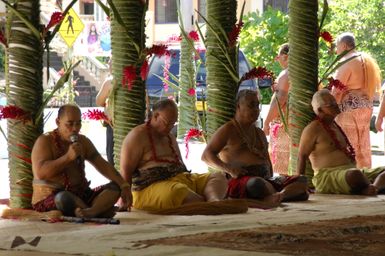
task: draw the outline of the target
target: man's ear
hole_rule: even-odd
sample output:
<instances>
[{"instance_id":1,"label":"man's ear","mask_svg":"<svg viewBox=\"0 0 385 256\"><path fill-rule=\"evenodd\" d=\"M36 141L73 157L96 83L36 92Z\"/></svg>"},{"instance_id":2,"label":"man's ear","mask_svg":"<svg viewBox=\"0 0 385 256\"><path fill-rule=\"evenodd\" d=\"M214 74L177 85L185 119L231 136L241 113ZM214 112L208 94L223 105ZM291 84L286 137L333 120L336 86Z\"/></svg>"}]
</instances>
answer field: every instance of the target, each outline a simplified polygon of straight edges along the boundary
<instances>
[{"instance_id":1,"label":"man's ear","mask_svg":"<svg viewBox=\"0 0 385 256\"><path fill-rule=\"evenodd\" d=\"M60 120L59 122L59 118L56 118L55 121L57 126L59 126Z\"/></svg>"}]
</instances>

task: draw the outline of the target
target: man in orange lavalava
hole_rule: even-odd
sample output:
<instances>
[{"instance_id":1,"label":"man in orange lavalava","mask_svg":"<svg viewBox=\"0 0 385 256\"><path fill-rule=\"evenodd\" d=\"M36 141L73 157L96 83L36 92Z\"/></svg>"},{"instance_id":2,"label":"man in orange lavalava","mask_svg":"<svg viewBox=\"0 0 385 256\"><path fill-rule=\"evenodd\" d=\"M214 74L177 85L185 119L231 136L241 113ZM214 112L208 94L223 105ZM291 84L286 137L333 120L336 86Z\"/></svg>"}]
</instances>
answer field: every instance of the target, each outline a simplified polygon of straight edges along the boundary
<instances>
[{"instance_id":1,"label":"man in orange lavalava","mask_svg":"<svg viewBox=\"0 0 385 256\"><path fill-rule=\"evenodd\" d=\"M354 35L350 33L343 33L337 37L336 44L336 50L337 54L341 54L347 51L349 52L341 58L340 62L351 59L338 68L334 76L334 78L340 81L347 88L342 90L337 88L333 88L332 93L336 99L337 103L340 105L341 113L336 117L336 121L341 127L346 134L356 153L357 168L371 167L370 123L371 118L373 111L373 100L375 95L379 92L381 84L380 70L377 63L372 57L365 53L356 51L356 45Z\"/></svg>"}]
</instances>

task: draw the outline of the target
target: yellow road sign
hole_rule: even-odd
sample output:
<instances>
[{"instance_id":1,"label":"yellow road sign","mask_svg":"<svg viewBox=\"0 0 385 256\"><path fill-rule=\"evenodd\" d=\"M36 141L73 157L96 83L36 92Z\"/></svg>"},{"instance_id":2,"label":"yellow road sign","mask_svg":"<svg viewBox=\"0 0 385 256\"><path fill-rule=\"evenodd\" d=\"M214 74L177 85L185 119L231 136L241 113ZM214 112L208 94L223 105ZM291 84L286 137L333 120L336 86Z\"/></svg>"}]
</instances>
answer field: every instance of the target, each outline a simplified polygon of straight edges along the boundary
<instances>
[{"instance_id":1,"label":"yellow road sign","mask_svg":"<svg viewBox=\"0 0 385 256\"><path fill-rule=\"evenodd\" d=\"M75 11L71 8L65 17L60 27L59 32L62 37L68 46L68 47L72 47L73 44L84 28L84 24L83 23Z\"/></svg>"}]
</instances>

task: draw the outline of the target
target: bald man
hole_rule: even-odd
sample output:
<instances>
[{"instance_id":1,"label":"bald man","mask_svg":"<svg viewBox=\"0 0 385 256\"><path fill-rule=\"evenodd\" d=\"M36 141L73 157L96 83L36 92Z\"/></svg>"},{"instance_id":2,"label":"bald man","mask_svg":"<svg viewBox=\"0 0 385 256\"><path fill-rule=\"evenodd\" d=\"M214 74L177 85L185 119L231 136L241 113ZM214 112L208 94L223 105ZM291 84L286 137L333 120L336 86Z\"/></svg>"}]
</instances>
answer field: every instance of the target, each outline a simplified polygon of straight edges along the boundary
<instances>
[{"instance_id":1,"label":"bald man","mask_svg":"<svg viewBox=\"0 0 385 256\"><path fill-rule=\"evenodd\" d=\"M82 217L112 217L115 213L114 205L120 196L126 201L131 200L127 197L131 196L130 186L114 168L99 153L93 144L86 136L79 134L82 125L80 108L76 105L71 104L67 104L60 107L58 111L58 115L56 119L57 129L42 135L37 139L33 147L31 156L33 176L33 194L32 199L33 209L38 211L61 210L64 215ZM104 176L113 182L93 189L91 189L85 175L85 159L89 162Z\"/></svg>"},{"instance_id":2,"label":"bald man","mask_svg":"<svg viewBox=\"0 0 385 256\"><path fill-rule=\"evenodd\" d=\"M191 173L187 169L183 162L176 138L171 133L172 130L178 117L178 111L177 106L173 100L165 99L154 104L152 113L150 118L147 122L136 127L129 132L125 138L122 145L120 162L121 172L126 181L132 184L133 193L133 202L128 202L121 205L121 209L123 210L133 204L134 208L150 211L173 209L187 204L206 201L210 202L217 201L224 199L227 187L227 183L223 174L218 172L201 174Z\"/></svg>"},{"instance_id":3,"label":"bald man","mask_svg":"<svg viewBox=\"0 0 385 256\"><path fill-rule=\"evenodd\" d=\"M358 169L356 165L354 149L343 131L334 120L340 112L338 105L335 99L328 90L324 89L315 93L312 100L313 111L317 114L317 118L305 127L302 133L299 148L297 170L297 174L304 174L306 165L306 160L309 159L312 165L314 172L313 183L318 193L337 194L351 194L374 195L378 193L383 193L385 189L385 167L381 167L374 169Z\"/></svg>"},{"instance_id":4,"label":"bald man","mask_svg":"<svg viewBox=\"0 0 385 256\"><path fill-rule=\"evenodd\" d=\"M336 51L338 55L349 52L341 58L340 62L348 61L338 68L334 76L338 80L347 87L344 91L334 87L332 93L335 97L337 102L340 106L342 113L336 117L336 121L342 128L355 150L356 156L357 167L361 168L365 167L370 168L371 164L370 126L370 122L373 111L373 99L375 95L380 89L381 83L380 70L375 60L367 54L355 50L356 45L353 33L343 33L337 37L336 44Z\"/></svg>"}]
</instances>

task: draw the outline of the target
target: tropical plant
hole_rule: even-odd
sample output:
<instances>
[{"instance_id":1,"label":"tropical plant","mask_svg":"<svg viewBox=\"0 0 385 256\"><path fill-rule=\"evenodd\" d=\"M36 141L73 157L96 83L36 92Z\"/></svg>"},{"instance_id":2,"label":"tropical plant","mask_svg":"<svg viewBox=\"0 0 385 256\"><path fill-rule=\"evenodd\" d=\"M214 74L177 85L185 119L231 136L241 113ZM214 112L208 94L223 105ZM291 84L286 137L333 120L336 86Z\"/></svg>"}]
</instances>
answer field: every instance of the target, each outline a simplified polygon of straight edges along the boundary
<instances>
[{"instance_id":1,"label":"tropical plant","mask_svg":"<svg viewBox=\"0 0 385 256\"><path fill-rule=\"evenodd\" d=\"M110 102L112 117L112 122L114 129L114 159L116 169L120 170L120 153L122 142L129 131L136 126L144 122L146 109L145 92L145 85L141 70L147 70L144 60L145 40L145 16L148 6L148 0L106 0L110 7L108 7L99 0L96 1L104 10L110 18L111 22L112 71L114 79L113 82L113 88L109 98Z\"/></svg>"},{"instance_id":2,"label":"tropical plant","mask_svg":"<svg viewBox=\"0 0 385 256\"><path fill-rule=\"evenodd\" d=\"M289 3L290 14L289 15L289 41L290 47L289 70L289 77L291 84L289 95L289 120L288 124L291 141L290 154L290 163L289 174L293 174L296 170L297 166L298 147L302 131L307 124L313 120L314 116L311 106L311 101L312 95L318 90L318 60L319 38L319 28L317 12L318 12L318 0L291 0ZM310 181L313 174L311 168L307 168L306 173Z\"/></svg>"},{"instance_id":3,"label":"tropical plant","mask_svg":"<svg viewBox=\"0 0 385 256\"><path fill-rule=\"evenodd\" d=\"M192 128L199 129L199 123L198 112L196 108L196 71L195 56L199 59L199 53L197 53L194 46L194 42L199 40L199 36L197 32L193 30L189 31L186 31L183 21L182 13L180 11L180 0L177 0L178 8L178 17L180 30L182 35L180 45L181 45L180 56L180 64L179 66L180 70L179 85L178 110L179 114L178 116L177 139L183 139L188 131Z\"/></svg>"},{"instance_id":4,"label":"tropical plant","mask_svg":"<svg viewBox=\"0 0 385 256\"><path fill-rule=\"evenodd\" d=\"M236 30L237 26L241 27L241 20L236 25L237 17L236 19L237 0L207 0L207 19L205 19L207 29L205 42L206 52L206 65L207 75L206 79L207 85L207 116L206 127L207 137L210 138L220 126L232 118L235 112L235 99L238 89L238 69L237 65L238 55L238 47L231 36L231 32Z\"/></svg>"},{"instance_id":5,"label":"tropical plant","mask_svg":"<svg viewBox=\"0 0 385 256\"><path fill-rule=\"evenodd\" d=\"M7 5L7 18L5 32L5 36L1 33L1 42L6 46L6 58L5 62L6 82L5 92L7 97L7 103L11 106L2 109L10 109L9 115L2 116L2 118L7 118L8 135L7 139L9 159L8 163L10 180L10 206L17 208L31 208L32 186L32 179L33 179L30 156L33 145L36 139L43 131L43 110L52 95L48 96L47 99L43 99L42 73L42 59L44 48L48 48L49 43L58 29L61 21L62 13L54 13L48 26L40 26L40 8L39 1L9 1L1 0ZM28 114L28 118L19 119L14 117L14 113L15 109L20 109ZM66 82L65 80L70 74L66 73L56 86L55 91ZM51 27L55 27L53 33L49 32Z\"/></svg>"}]
</instances>

